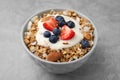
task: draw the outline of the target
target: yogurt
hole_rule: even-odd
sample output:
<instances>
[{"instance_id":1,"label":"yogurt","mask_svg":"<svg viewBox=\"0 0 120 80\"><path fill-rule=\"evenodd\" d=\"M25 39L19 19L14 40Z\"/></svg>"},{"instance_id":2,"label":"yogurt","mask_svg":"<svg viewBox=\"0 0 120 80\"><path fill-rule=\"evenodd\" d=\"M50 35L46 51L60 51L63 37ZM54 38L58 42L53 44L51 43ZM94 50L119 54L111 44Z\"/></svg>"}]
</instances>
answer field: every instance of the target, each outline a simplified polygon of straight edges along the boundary
<instances>
[{"instance_id":1,"label":"yogurt","mask_svg":"<svg viewBox=\"0 0 120 80\"><path fill-rule=\"evenodd\" d=\"M53 43L49 42L49 38L45 38L43 35L44 32L47 31L43 26L43 24L43 23L45 23L40 20L38 23L38 29L39 29L36 35L36 39L39 45L45 46L46 47L50 47L52 49L57 49L55 50L59 49L71 47L78 43L83 39L83 35L80 31L80 27L82 26L79 25L79 21L77 21L72 18L67 16L62 15L61 14L62 18L63 16L66 22L71 20L72 21L75 23L75 27L71 29L74 30L75 34L75 35L72 39L68 40L63 40L59 39L56 43ZM68 42L67 43L69 44L62 44L64 43ZM58 15L54 15L54 17L56 16ZM51 34L53 34L52 31Z\"/></svg>"}]
</instances>

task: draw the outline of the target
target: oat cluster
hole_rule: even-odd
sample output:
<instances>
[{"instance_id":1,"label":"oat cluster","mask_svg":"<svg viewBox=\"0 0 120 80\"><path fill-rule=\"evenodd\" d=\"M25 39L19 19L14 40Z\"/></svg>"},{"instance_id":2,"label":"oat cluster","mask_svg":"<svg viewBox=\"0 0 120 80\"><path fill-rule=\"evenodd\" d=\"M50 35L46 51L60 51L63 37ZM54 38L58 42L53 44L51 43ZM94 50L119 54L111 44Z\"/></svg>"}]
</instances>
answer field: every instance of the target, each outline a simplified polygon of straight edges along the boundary
<instances>
[{"instance_id":1,"label":"oat cluster","mask_svg":"<svg viewBox=\"0 0 120 80\"><path fill-rule=\"evenodd\" d=\"M42 59L50 61L59 62L67 62L75 60L80 58L89 52L94 44L94 28L90 21L86 18L81 15L78 15L76 12L68 10L63 11L59 11L51 10L50 12L46 13L41 16L34 16L28 23L27 31L24 32L24 41L29 50L35 55L41 58ZM78 20L81 27L80 28L80 32L83 34L84 38L85 39L89 41L90 45L90 47L86 48L82 48L81 44L79 43L71 47L67 48L60 49L58 50L54 50L49 47L45 47L38 44L36 40L36 34L38 30L38 24L39 20L46 21L48 17L46 16L51 15L56 15L54 14L64 15L68 16L76 20L77 22ZM67 42L62 43L65 45L70 44Z\"/></svg>"}]
</instances>

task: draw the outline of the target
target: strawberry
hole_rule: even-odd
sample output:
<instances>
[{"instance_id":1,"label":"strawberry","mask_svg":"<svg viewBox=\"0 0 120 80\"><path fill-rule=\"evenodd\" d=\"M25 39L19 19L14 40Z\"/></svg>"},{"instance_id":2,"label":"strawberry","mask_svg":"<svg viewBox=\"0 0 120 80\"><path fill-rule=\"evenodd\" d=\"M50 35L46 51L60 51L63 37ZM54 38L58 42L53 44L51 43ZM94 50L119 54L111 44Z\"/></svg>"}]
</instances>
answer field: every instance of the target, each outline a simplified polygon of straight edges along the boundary
<instances>
[{"instance_id":1,"label":"strawberry","mask_svg":"<svg viewBox=\"0 0 120 80\"><path fill-rule=\"evenodd\" d=\"M53 27L50 23L47 22L44 22L43 25L44 28L51 31L54 29L54 25Z\"/></svg>"},{"instance_id":2,"label":"strawberry","mask_svg":"<svg viewBox=\"0 0 120 80\"><path fill-rule=\"evenodd\" d=\"M52 26L56 27L57 26L57 22L54 18L50 18L49 22Z\"/></svg>"},{"instance_id":3,"label":"strawberry","mask_svg":"<svg viewBox=\"0 0 120 80\"><path fill-rule=\"evenodd\" d=\"M43 23L43 27L48 30L52 31L53 29L57 27L57 22L53 17Z\"/></svg>"},{"instance_id":4,"label":"strawberry","mask_svg":"<svg viewBox=\"0 0 120 80\"><path fill-rule=\"evenodd\" d=\"M74 37L75 33L75 32L66 25L65 24L62 28L61 32L60 37L62 40L68 40Z\"/></svg>"}]
</instances>

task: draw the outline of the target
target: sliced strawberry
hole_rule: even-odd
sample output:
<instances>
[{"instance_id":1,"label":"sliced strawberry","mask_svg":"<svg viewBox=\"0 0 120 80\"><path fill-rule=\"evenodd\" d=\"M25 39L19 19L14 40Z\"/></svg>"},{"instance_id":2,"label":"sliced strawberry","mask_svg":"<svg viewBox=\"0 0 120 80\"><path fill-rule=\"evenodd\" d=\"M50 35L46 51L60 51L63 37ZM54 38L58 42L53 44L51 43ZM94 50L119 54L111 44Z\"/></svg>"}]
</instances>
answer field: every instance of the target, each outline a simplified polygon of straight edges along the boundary
<instances>
[{"instance_id":1,"label":"sliced strawberry","mask_svg":"<svg viewBox=\"0 0 120 80\"><path fill-rule=\"evenodd\" d=\"M68 40L74 37L75 33L73 30L68 27L69 26L64 25L62 28L60 38L63 40Z\"/></svg>"},{"instance_id":2,"label":"sliced strawberry","mask_svg":"<svg viewBox=\"0 0 120 80\"><path fill-rule=\"evenodd\" d=\"M48 22L44 22L43 25L45 29L52 31L54 28L54 26L53 26L49 23Z\"/></svg>"},{"instance_id":3,"label":"sliced strawberry","mask_svg":"<svg viewBox=\"0 0 120 80\"><path fill-rule=\"evenodd\" d=\"M56 27L57 26L57 22L53 17L51 18L50 18L49 22L51 25Z\"/></svg>"},{"instance_id":4,"label":"sliced strawberry","mask_svg":"<svg viewBox=\"0 0 120 80\"><path fill-rule=\"evenodd\" d=\"M55 28L57 27L57 22L54 18L50 18L49 20L44 22L43 24L44 28L51 31Z\"/></svg>"}]
</instances>

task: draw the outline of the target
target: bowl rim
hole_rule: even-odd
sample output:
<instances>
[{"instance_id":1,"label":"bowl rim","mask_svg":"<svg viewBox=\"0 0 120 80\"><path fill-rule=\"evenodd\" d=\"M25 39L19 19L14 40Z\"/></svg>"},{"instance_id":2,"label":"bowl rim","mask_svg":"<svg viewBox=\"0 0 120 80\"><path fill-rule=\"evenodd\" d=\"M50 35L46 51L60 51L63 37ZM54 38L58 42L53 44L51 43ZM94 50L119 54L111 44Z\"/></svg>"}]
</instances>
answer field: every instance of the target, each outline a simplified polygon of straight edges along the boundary
<instances>
[{"instance_id":1,"label":"bowl rim","mask_svg":"<svg viewBox=\"0 0 120 80\"><path fill-rule=\"evenodd\" d=\"M70 64L78 62L84 59L89 56L89 55L93 53L93 51L95 48L97 44L98 39L98 35L96 27L94 23L92 22L94 21L82 13L72 9L56 8L53 8L55 9L49 9L41 10L35 13L26 20L22 26L21 33L20 32L21 40L22 44L24 48L27 52L28 53L34 58L42 62L50 64L55 64L59 65L66 64ZM86 18L90 21L94 28L94 36L95 34L94 44L89 52L88 52L82 57L73 61L65 62L53 62L42 59L32 53L27 47L24 41L24 37L23 39L24 35L24 30L26 26L26 25L31 19L33 17L41 13L47 12L51 10L60 11L66 10L70 10L74 11L79 15Z\"/></svg>"}]
</instances>

